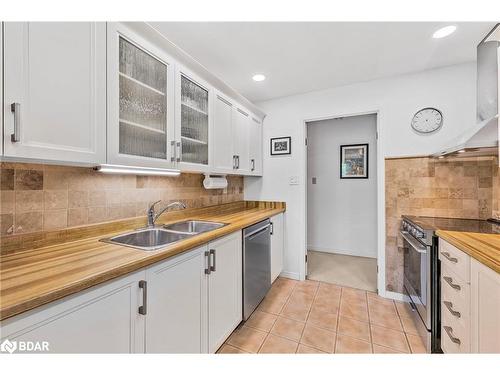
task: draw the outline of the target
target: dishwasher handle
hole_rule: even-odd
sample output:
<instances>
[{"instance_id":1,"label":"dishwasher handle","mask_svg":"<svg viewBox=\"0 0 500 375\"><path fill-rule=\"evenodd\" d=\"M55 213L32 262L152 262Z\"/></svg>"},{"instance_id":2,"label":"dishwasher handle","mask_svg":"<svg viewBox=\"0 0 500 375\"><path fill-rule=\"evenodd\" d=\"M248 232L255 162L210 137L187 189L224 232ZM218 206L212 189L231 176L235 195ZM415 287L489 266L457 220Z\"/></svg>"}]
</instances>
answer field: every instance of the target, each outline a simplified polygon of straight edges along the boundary
<instances>
[{"instance_id":1,"label":"dishwasher handle","mask_svg":"<svg viewBox=\"0 0 500 375\"><path fill-rule=\"evenodd\" d=\"M259 234L267 230L271 227L271 224L269 222L268 224L256 230L249 233L245 233L244 238L250 240L257 236Z\"/></svg>"}]
</instances>

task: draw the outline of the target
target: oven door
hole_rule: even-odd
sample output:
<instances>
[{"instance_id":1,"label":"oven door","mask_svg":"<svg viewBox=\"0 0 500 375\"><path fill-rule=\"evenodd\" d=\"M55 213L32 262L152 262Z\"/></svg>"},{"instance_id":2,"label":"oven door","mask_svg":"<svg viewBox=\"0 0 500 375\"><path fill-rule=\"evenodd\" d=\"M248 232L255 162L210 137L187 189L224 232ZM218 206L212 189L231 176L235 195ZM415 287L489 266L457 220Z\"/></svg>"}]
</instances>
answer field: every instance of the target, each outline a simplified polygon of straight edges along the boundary
<instances>
[{"instance_id":1,"label":"oven door","mask_svg":"<svg viewBox=\"0 0 500 375\"><path fill-rule=\"evenodd\" d=\"M431 328L431 321L430 266L430 255L431 247L425 245L405 231L400 231L403 238L404 260L404 286L413 304L416 306L418 313L429 331Z\"/></svg>"}]
</instances>

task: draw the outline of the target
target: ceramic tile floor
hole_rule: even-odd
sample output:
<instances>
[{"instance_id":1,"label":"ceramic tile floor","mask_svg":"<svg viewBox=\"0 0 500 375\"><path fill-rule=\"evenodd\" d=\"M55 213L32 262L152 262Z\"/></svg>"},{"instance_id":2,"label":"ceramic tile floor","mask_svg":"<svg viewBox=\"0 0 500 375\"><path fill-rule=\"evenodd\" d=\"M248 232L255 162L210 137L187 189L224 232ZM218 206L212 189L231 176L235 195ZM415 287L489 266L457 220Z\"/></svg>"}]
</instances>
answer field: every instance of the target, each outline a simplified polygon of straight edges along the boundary
<instances>
[{"instance_id":1,"label":"ceramic tile floor","mask_svg":"<svg viewBox=\"0 0 500 375\"><path fill-rule=\"evenodd\" d=\"M278 278L265 298L247 321L232 333L224 345L220 349L218 353L424 353L425 349L413 323L401 303L380 297L375 293L309 280L301 282L284 278Z\"/></svg>"}]
</instances>

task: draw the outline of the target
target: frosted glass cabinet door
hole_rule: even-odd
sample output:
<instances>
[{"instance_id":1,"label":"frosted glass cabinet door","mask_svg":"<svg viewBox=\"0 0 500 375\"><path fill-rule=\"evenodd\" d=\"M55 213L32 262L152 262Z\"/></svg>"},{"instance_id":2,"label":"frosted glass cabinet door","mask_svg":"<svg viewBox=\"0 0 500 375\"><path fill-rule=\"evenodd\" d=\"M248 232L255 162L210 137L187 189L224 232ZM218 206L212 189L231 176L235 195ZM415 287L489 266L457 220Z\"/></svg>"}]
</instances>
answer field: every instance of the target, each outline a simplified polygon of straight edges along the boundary
<instances>
[{"instance_id":1,"label":"frosted glass cabinet door","mask_svg":"<svg viewBox=\"0 0 500 375\"><path fill-rule=\"evenodd\" d=\"M106 24L89 22L4 22L4 96L3 107L5 156L96 165L105 161L106 140Z\"/></svg>"},{"instance_id":2,"label":"frosted glass cabinet door","mask_svg":"<svg viewBox=\"0 0 500 375\"><path fill-rule=\"evenodd\" d=\"M197 171L204 171L208 169L209 160L210 118L210 88L207 84L183 68L178 71L177 78L176 95L177 103L176 111L177 161L181 163L179 166L182 170Z\"/></svg>"},{"instance_id":3,"label":"frosted glass cabinet door","mask_svg":"<svg viewBox=\"0 0 500 375\"><path fill-rule=\"evenodd\" d=\"M169 58L163 55L162 51L131 32L123 24L111 24L108 33L108 77L109 85L108 100L109 104L108 135L109 152L108 157L108 163L118 164L167 167L171 166L174 149L169 142L174 139L172 123L173 108L173 67L169 63Z\"/></svg>"}]
</instances>

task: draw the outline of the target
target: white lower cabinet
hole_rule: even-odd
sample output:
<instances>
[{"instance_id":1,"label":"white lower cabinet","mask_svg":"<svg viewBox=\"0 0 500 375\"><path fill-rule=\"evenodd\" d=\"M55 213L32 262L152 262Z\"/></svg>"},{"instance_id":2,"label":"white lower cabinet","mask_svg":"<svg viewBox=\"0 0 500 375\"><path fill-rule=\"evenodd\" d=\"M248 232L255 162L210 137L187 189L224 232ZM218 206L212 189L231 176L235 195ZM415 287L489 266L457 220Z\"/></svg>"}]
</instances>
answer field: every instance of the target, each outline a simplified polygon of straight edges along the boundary
<instances>
[{"instance_id":1,"label":"white lower cabinet","mask_svg":"<svg viewBox=\"0 0 500 375\"><path fill-rule=\"evenodd\" d=\"M12 318L0 323L2 340L7 339L18 343L21 341L48 342L50 353L139 353L144 352L144 316L138 313L138 308L142 303L142 291L139 287L139 281L145 279L145 271L140 271L111 282L96 287Z\"/></svg>"},{"instance_id":2,"label":"white lower cabinet","mask_svg":"<svg viewBox=\"0 0 500 375\"><path fill-rule=\"evenodd\" d=\"M281 213L270 218L272 226L271 237L271 282L273 282L280 274L283 268L284 241L284 214Z\"/></svg>"},{"instance_id":3,"label":"white lower cabinet","mask_svg":"<svg viewBox=\"0 0 500 375\"><path fill-rule=\"evenodd\" d=\"M500 318L500 274L479 262L441 238L439 243L441 267L441 345L444 353L500 353L500 326L497 322Z\"/></svg>"},{"instance_id":4,"label":"white lower cabinet","mask_svg":"<svg viewBox=\"0 0 500 375\"><path fill-rule=\"evenodd\" d=\"M208 344L210 353L214 353L223 343L242 320L242 240L241 231L237 233L224 237L209 244L209 253L211 269L208 279Z\"/></svg>"},{"instance_id":5,"label":"white lower cabinet","mask_svg":"<svg viewBox=\"0 0 500 375\"><path fill-rule=\"evenodd\" d=\"M147 309L145 318L146 324L145 349L146 353L206 353L206 333L207 278L204 271L206 245L187 253L153 266L147 269Z\"/></svg>"},{"instance_id":6,"label":"white lower cabinet","mask_svg":"<svg viewBox=\"0 0 500 375\"><path fill-rule=\"evenodd\" d=\"M473 259L471 261L471 348L473 353L500 353L500 274L486 266Z\"/></svg>"},{"instance_id":7,"label":"white lower cabinet","mask_svg":"<svg viewBox=\"0 0 500 375\"><path fill-rule=\"evenodd\" d=\"M220 347L242 320L242 245L241 230L208 244L153 265L145 269L0 322L0 341L48 341L50 353L212 353Z\"/></svg>"}]
</instances>

